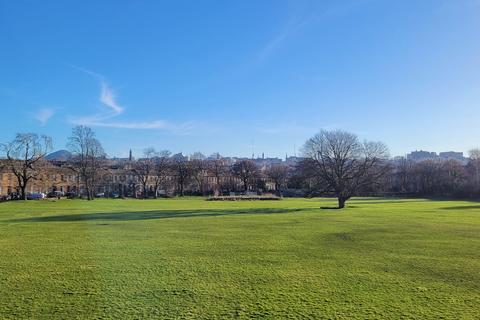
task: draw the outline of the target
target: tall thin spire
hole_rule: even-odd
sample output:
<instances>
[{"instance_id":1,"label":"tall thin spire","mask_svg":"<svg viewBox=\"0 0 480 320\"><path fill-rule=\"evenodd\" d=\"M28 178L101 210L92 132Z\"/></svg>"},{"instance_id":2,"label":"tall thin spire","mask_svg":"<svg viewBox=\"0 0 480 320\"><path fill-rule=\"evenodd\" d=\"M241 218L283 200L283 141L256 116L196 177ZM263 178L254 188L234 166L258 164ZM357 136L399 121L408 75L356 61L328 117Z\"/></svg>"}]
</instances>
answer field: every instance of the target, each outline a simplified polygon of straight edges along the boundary
<instances>
[{"instance_id":1,"label":"tall thin spire","mask_svg":"<svg viewBox=\"0 0 480 320\"><path fill-rule=\"evenodd\" d=\"M130 148L129 155L129 161L132 161L132 151Z\"/></svg>"},{"instance_id":2,"label":"tall thin spire","mask_svg":"<svg viewBox=\"0 0 480 320\"><path fill-rule=\"evenodd\" d=\"M255 157L255 152L254 143L254 139L252 139L252 159L256 158Z\"/></svg>"}]
</instances>

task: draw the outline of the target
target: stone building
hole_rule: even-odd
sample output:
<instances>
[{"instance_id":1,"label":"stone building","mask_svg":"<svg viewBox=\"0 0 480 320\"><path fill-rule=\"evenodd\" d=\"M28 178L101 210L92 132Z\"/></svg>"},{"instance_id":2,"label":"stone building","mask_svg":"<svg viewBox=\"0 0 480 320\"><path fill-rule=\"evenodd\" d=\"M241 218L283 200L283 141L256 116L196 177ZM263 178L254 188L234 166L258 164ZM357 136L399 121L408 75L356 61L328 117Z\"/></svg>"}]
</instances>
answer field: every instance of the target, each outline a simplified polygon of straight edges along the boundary
<instances>
[{"instance_id":1,"label":"stone building","mask_svg":"<svg viewBox=\"0 0 480 320\"><path fill-rule=\"evenodd\" d=\"M81 184L77 175L68 167L54 162L47 162L36 179L31 180L28 185L26 191L29 193L48 193L52 191L73 192L77 192ZM0 195L8 195L12 193L18 193L19 191L17 177L4 166L0 166Z\"/></svg>"},{"instance_id":2,"label":"stone building","mask_svg":"<svg viewBox=\"0 0 480 320\"><path fill-rule=\"evenodd\" d=\"M104 169L101 172L95 193L107 196L113 195L131 197L141 197L143 190L142 186L137 177L132 171L132 161L128 159L107 159ZM27 193L43 193L47 194L53 191L58 191L80 195L84 193L84 186L79 176L73 171L68 162L62 161L48 161L42 169L40 174L37 179L30 181L27 188ZM186 194L199 194L204 193L211 194L217 185L221 185L221 192L236 192L243 191L241 181L237 178L231 175L225 175L218 181L205 170L201 185L193 178L188 179L185 188ZM5 166L2 168L0 159L0 195L4 196L14 193L19 193L18 182L14 174L8 170ZM178 190L177 177L173 171L169 175L165 177L159 187L158 192L161 195L174 195ZM273 189L273 183L264 176L260 176L256 180L261 181L266 191ZM147 188L150 195L154 194L156 177L152 176L148 179Z\"/></svg>"}]
</instances>

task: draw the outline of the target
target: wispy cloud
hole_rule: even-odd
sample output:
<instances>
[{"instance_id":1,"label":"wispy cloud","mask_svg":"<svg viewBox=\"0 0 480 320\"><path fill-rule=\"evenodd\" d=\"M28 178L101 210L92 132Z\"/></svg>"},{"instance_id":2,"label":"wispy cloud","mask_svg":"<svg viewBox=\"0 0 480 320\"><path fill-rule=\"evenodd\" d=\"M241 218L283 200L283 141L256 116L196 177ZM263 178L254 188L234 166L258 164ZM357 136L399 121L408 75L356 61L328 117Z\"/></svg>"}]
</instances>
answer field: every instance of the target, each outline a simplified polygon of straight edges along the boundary
<instances>
[{"instance_id":1,"label":"wispy cloud","mask_svg":"<svg viewBox=\"0 0 480 320\"><path fill-rule=\"evenodd\" d=\"M84 68L69 64L72 67L94 77L99 81L101 90L100 93L99 100L105 108L105 112L80 117L76 116L70 116L68 119L69 122L76 125L85 125L95 127L100 127L126 129L165 130L179 135L190 134L197 125L195 122L188 122L180 124L173 124L165 120L137 121L123 121L115 120L117 117L125 113L126 108L120 104L117 100L115 92L109 85L104 76L100 74Z\"/></svg>"},{"instance_id":2,"label":"wispy cloud","mask_svg":"<svg viewBox=\"0 0 480 320\"><path fill-rule=\"evenodd\" d=\"M269 40L265 44L257 53L257 62L261 63L283 46L298 33L307 27L314 24L320 20L330 16L342 16L350 13L356 9L376 0L358 0L354 1L341 1L335 2L325 9L321 10L316 9L315 6L312 7L301 5L297 9L291 11L298 11L297 13L293 13L282 28ZM479 0L464 0L474 2Z\"/></svg>"},{"instance_id":3,"label":"wispy cloud","mask_svg":"<svg viewBox=\"0 0 480 320\"><path fill-rule=\"evenodd\" d=\"M82 72L91 76L97 79L100 84L101 90L99 101L105 106L114 112L108 116L111 117L122 114L124 112L125 108L119 105L116 100L116 96L114 91L109 85L104 76L98 73L82 67L75 65L66 63L67 65ZM101 117L104 118L104 116Z\"/></svg>"},{"instance_id":4,"label":"wispy cloud","mask_svg":"<svg viewBox=\"0 0 480 320\"><path fill-rule=\"evenodd\" d=\"M450 14L453 12L463 11L468 10L474 10L480 7L480 0L459 0L457 1L446 1L439 3L439 5L436 9L436 11Z\"/></svg>"},{"instance_id":5,"label":"wispy cloud","mask_svg":"<svg viewBox=\"0 0 480 320\"><path fill-rule=\"evenodd\" d=\"M284 43L287 39L307 25L312 19L307 19L299 22L297 21L291 20L283 30L271 39L266 44L259 52L257 58L258 62L262 62L268 57Z\"/></svg>"},{"instance_id":6,"label":"wispy cloud","mask_svg":"<svg viewBox=\"0 0 480 320\"><path fill-rule=\"evenodd\" d=\"M146 122L133 122L111 121L103 121L98 119L86 118L81 118L71 121L72 123L98 127L112 128L123 129L137 129L150 130L152 129L165 130L175 134L182 135L189 135L201 125L197 122L191 121L176 125L166 121L161 120L157 120Z\"/></svg>"},{"instance_id":7,"label":"wispy cloud","mask_svg":"<svg viewBox=\"0 0 480 320\"><path fill-rule=\"evenodd\" d=\"M123 113L124 109L124 108L119 105L116 101L115 99L115 95L113 91L108 85L105 81L102 80L101 85L101 90L100 101L106 106L112 109L115 113L119 114Z\"/></svg>"},{"instance_id":8,"label":"wispy cloud","mask_svg":"<svg viewBox=\"0 0 480 320\"><path fill-rule=\"evenodd\" d=\"M42 126L46 125L48 121L52 118L55 113L55 110L52 108L41 108L35 115L35 119L40 122L40 123Z\"/></svg>"}]
</instances>

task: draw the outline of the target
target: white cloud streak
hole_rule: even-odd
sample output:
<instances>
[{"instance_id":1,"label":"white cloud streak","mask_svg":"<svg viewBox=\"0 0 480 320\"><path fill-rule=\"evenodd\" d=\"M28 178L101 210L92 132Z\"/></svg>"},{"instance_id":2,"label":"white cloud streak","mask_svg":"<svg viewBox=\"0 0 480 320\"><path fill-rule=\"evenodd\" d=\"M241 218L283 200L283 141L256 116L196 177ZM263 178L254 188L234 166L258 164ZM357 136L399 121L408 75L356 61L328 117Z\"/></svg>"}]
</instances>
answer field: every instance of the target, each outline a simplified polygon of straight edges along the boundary
<instances>
[{"instance_id":1,"label":"white cloud streak","mask_svg":"<svg viewBox=\"0 0 480 320\"><path fill-rule=\"evenodd\" d=\"M100 102L101 102L106 106L112 109L116 114L120 114L124 112L124 108L119 105L116 101L115 99L115 95L113 91L108 85L105 81L102 80L101 85L101 89Z\"/></svg>"},{"instance_id":2,"label":"white cloud streak","mask_svg":"<svg viewBox=\"0 0 480 320\"><path fill-rule=\"evenodd\" d=\"M335 2L335 4L322 12L316 12L316 10L305 12L301 15L293 15L282 29L265 44L257 53L257 62L261 63L262 62L272 55L283 45L298 33L302 31L305 28L328 16L340 16L348 14L355 9L375 0L357 0L359 1L345 2ZM480 1L480 0L468 0L473 2ZM304 10L308 10L305 7Z\"/></svg>"},{"instance_id":3,"label":"white cloud streak","mask_svg":"<svg viewBox=\"0 0 480 320\"><path fill-rule=\"evenodd\" d=\"M111 121L104 121L100 119L94 118L81 118L77 119L72 119L71 123L97 127L125 129L162 130L168 131L180 135L187 135L192 134L195 129L200 125L193 121L184 123L179 125L175 125L166 121L161 120L157 120L146 122L133 122Z\"/></svg>"},{"instance_id":4,"label":"white cloud streak","mask_svg":"<svg viewBox=\"0 0 480 320\"><path fill-rule=\"evenodd\" d=\"M121 115L125 112L126 108L121 105L117 102L116 95L114 91L108 84L104 77L100 74L74 65L68 65L94 77L100 82L101 90L99 100L107 110L105 112L82 117L69 117L68 121L73 124L78 125L85 125L95 127L99 127L125 129L163 130L182 135L190 134L197 125L193 122L189 122L178 125L173 124L163 120L141 121L115 121L113 119Z\"/></svg>"},{"instance_id":5,"label":"white cloud streak","mask_svg":"<svg viewBox=\"0 0 480 320\"><path fill-rule=\"evenodd\" d=\"M296 23L290 22L284 30L278 34L267 43L260 51L258 55L258 61L261 62L271 55L274 51L282 45L282 43L286 41L289 37L297 32L307 25L311 21L309 19Z\"/></svg>"},{"instance_id":6,"label":"white cloud streak","mask_svg":"<svg viewBox=\"0 0 480 320\"><path fill-rule=\"evenodd\" d=\"M47 124L47 123L55 113L54 109L52 108L41 108L35 115L35 119L40 122L41 125L43 126Z\"/></svg>"}]
</instances>

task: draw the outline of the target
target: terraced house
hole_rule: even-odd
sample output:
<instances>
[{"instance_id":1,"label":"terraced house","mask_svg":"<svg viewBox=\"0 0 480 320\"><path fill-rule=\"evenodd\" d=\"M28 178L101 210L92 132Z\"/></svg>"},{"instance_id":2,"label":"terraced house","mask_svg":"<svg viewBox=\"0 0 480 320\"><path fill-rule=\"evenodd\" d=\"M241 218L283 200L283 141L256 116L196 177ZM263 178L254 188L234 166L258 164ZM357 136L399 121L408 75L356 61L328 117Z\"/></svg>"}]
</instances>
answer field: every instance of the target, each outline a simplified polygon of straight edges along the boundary
<instances>
[{"instance_id":1,"label":"terraced house","mask_svg":"<svg viewBox=\"0 0 480 320\"><path fill-rule=\"evenodd\" d=\"M71 169L66 166L50 162L46 162L37 178L30 181L26 191L29 193L48 193L52 191L73 192L77 192L81 186L79 177ZM1 164L0 169L0 195L7 195L19 192L18 181L16 177L12 172L7 169L9 168Z\"/></svg>"},{"instance_id":2,"label":"terraced house","mask_svg":"<svg viewBox=\"0 0 480 320\"><path fill-rule=\"evenodd\" d=\"M190 171L183 177L173 168L161 177L151 173L146 178L145 190L143 190L142 179L134 171L135 160L107 159L95 184L95 193L104 196L117 196L140 197L146 192L148 196L183 194L211 194L217 188L224 192L244 191L242 180L232 174L228 170L220 176L213 174L206 168L196 172ZM48 193L56 191L81 195L85 192L85 187L81 178L68 161L46 161L36 179L31 179L26 189L27 193ZM9 170L4 161L0 160L0 195L4 196L19 193L19 183L13 172ZM274 184L265 174L259 174L251 184L251 190L270 190L274 189Z\"/></svg>"}]
</instances>

